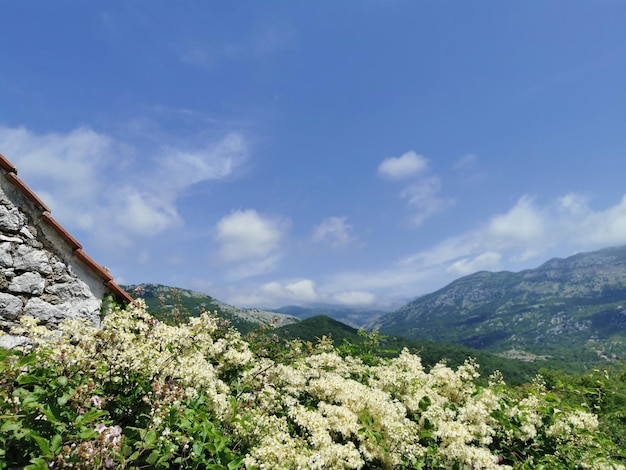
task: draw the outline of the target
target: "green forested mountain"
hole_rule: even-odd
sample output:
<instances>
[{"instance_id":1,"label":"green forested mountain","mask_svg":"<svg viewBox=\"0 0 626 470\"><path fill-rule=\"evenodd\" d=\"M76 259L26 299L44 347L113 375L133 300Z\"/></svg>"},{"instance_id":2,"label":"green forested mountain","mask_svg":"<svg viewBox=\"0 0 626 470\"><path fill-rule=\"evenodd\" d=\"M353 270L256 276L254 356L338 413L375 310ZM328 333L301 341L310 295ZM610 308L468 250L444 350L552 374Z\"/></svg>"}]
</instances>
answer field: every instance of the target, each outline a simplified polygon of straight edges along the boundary
<instances>
[{"instance_id":1,"label":"green forested mountain","mask_svg":"<svg viewBox=\"0 0 626 470\"><path fill-rule=\"evenodd\" d=\"M425 367L430 367L442 361L452 367L456 367L464 363L469 356L475 358L480 366L481 375L485 378L498 369L508 383L520 383L528 381L538 373L541 368L550 367L559 369L561 365L550 362L530 362L504 358L492 353L459 345L451 344L435 343L423 340L408 339L397 336L380 335L378 347L372 348L368 343L367 335L359 334L359 330L324 315L307 318L295 324L282 326L270 332L286 340L297 339L314 342L324 336L328 337L333 340L333 344L340 348L347 346L346 351L350 352L350 346L354 349L353 353L357 355L369 348L374 355L385 357L396 357L404 347L419 355Z\"/></svg>"},{"instance_id":2,"label":"green forested mountain","mask_svg":"<svg viewBox=\"0 0 626 470\"><path fill-rule=\"evenodd\" d=\"M151 314L157 318L168 321L179 321L198 314L202 311L217 312L218 316L228 320L236 328L243 333L256 329L259 325L278 326L288 324L299 321L295 316L257 309L244 309L229 305L207 295L199 292L157 284L141 284L135 285L120 286L127 292L136 298L144 299Z\"/></svg>"},{"instance_id":3,"label":"green forested mountain","mask_svg":"<svg viewBox=\"0 0 626 470\"><path fill-rule=\"evenodd\" d=\"M442 289L414 300L396 311L384 316L374 323L384 333L437 342L452 343L493 351L505 356L527 359L551 359L586 363L619 359L626 356L626 247L615 247L588 253L580 253L564 259L553 259L536 268L518 272L480 272L458 279Z\"/></svg>"}]
</instances>

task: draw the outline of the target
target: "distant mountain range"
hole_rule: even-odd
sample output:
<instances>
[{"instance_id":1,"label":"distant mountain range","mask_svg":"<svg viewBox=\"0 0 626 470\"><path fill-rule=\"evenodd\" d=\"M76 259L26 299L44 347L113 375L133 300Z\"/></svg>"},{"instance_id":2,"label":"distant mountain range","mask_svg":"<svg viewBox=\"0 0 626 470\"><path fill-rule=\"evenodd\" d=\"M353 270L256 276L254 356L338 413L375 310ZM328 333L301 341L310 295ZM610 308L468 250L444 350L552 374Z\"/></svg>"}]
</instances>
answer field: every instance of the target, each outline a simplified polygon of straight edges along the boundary
<instances>
[{"instance_id":1,"label":"distant mountain range","mask_svg":"<svg viewBox=\"0 0 626 470\"><path fill-rule=\"evenodd\" d=\"M314 306L297 306L293 305L287 306L272 310L276 312L295 316L300 319L304 319L316 316L327 316L339 321L349 326L356 328L362 328L388 313L388 311L348 307L338 305L326 304Z\"/></svg>"},{"instance_id":2,"label":"distant mountain range","mask_svg":"<svg viewBox=\"0 0 626 470\"><path fill-rule=\"evenodd\" d=\"M518 272L480 272L463 277L435 292L421 297L371 323L369 327L378 327L381 333L445 343L454 343L497 352L503 356L528 360L550 357L571 361L613 360L626 357L626 246L605 249L588 253L580 253L564 259L553 259L536 268Z\"/></svg>"}]
</instances>

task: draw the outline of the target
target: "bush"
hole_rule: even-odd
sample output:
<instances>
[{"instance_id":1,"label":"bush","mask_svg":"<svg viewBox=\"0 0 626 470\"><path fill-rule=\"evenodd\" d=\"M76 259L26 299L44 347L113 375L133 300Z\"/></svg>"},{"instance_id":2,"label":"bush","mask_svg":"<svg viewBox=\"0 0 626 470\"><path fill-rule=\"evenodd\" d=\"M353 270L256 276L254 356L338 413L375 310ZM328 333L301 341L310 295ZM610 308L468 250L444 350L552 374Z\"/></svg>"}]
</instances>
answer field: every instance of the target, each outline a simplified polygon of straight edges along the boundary
<instances>
[{"instance_id":1,"label":"bush","mask_svg":"<svg viewBox=\"0 0 626 470\"><path fill-rule=\"evenodd\" d=\"M140 302L123 309L115 308L104 320L101 330L77 321L66 321L55 334L26 318L16 333L30 337L31 345L20 350L3 351L0 356L0 468L233 468L388 469L623 468L615 445L598 431L598 418L586 408L559 401L539 380L522 390L508 388L496 374L487 386L477 386L478 365L470 359L454 370L441 362L426 373L419 358L405 350L397 358L376 360L368 350L363 358L341 354L326 339L315 344L292 341L285 348L244 341L238 332L222 324L216 316L206 313L181 325L167 325L152 318Z\"/></svg>"}]
</instances>

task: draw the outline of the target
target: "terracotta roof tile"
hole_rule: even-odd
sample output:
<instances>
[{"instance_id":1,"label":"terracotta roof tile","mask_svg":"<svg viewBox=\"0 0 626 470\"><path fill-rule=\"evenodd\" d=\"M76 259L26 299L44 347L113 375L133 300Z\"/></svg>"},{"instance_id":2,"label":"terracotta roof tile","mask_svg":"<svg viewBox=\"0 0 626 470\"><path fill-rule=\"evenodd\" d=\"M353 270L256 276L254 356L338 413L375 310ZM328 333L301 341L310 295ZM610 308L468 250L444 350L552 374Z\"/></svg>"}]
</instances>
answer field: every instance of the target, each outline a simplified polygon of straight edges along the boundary
<instances>
[{"instance_id":1,"label":"terracotta roof tile","mask_svg":"<svg viewBox=\"0 0 626 470\"><path fill-rule=\"evenodd\" d=\"M105 284L112 292L115 296L126 301L133 304L134 300L131 296L112 280L110 280L105 282Z\"/></svg>"},{"instance_id":2,"label":"terracotta roof tile","mask_svg":"<svg viewBox=\"0 0 626 470\"><path fill-rule=\"evenodd\" d=\"M65 242L72 248L74 256L81 262L100 277L105 285L115 297L119 300L131 303L134 302L133 298L115 283L111 274L103 267L97 263L84 252L80 243L51 216L49 207L17 176L17 169L7 158L0 154L0 168L6 171L5 177L25 196L34 203L36 207L42 211L41 218L54 229Z\"/></svg>"},{"instance_id":3,"label":"terracotta roof tile","mask_svg":"<svg viewBox=\"0 0 626 470\"><path fill-rule=\"evenodd\" d=\"M74 251L74 255L77 259L97 273L105 282L112 280L113 278L108 270L98 264L91 258L81 249L79 249Z\"/></svg>"}]
</instances>

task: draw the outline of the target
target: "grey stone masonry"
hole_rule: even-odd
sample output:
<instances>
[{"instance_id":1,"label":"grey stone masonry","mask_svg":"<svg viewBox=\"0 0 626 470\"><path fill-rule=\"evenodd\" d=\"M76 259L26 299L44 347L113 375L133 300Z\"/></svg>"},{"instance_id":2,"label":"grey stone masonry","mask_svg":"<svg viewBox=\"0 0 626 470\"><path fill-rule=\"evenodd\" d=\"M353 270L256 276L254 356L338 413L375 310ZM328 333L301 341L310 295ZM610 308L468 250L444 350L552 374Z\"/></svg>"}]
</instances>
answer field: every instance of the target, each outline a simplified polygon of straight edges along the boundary
<instances>
[{"instance_id":1,"label":"grey stone masonry","mask_svg":"<svg viewBox=\"0 0 626 470\"><path fill-rule=\"evenodd\" d=\"M102 301L106 294L111 294L119 300L126 301L132 300L113 281L108 272L82 252L82 248L50 215L48 209L16 175L16 169L0 154L0 346L7 347L19 343L18 339L6 334L19 323L21 316L28 315L38 318L41 324L53 329L65 318L83 318L95 326L99 326Z\"/></svg>"}]
</instances>

